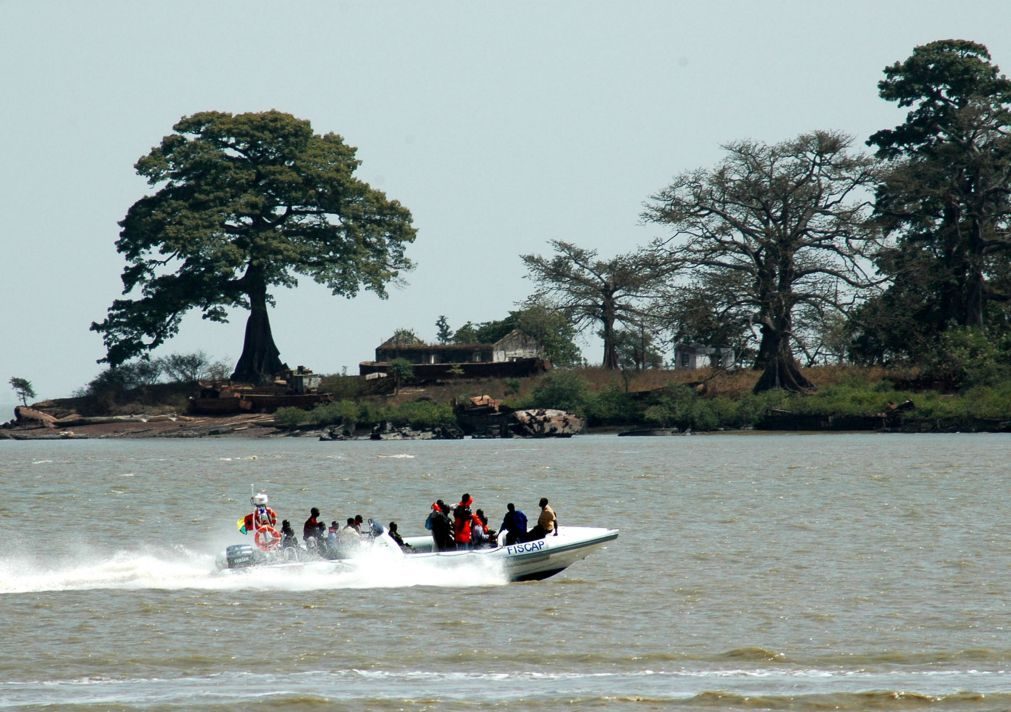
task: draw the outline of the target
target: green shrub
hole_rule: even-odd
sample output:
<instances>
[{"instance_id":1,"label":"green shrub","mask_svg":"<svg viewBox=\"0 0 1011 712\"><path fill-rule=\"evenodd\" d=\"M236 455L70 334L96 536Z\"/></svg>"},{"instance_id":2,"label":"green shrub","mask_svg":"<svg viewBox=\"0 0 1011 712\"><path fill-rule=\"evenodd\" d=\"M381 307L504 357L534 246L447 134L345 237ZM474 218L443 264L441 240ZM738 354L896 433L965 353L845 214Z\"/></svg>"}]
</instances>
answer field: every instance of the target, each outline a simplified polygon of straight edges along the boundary
<instances>
[{"instance_id":1,"label":"green shrub","mask_svg":"<svg viewBox=\"0 0 1011 712\"><path fill-rule=\"evenodd\" d=\"M341 400L353 400L359 398L362 394L362 385L365 381L357 376L332 375L323 378L320 388L321 392L328 393Z\"/></svg>"},{"instance_id":2,"label":"green shrub","mask_svg":"<svg viewBox=\"0 0 1011 712\"><path fill-rule=\"evenodd\" d=\"M1006 335L994 336L982 328L961 327L950 329L943 334L936 349L926 359L925 374L928 378L937 382L949 384L959 389L966 389L975 386L994 385L1011 378L1011 339Z\"/></svg>"},{"instance_id":3,"label":"green shrub","mask_svg":"<svg viewBox=\"0 0 1011 712\"><path fill-rule=\"evenodd\" d=\"M416 429L428 429L455 424L456 420L452 409L449 405L441 404L430 401L416 401L405 403L390 411L388 420L398 426L406 426Z\"/></svg>"},{"instance_id":4,"label":"green shrub","mask_svg":"<svg viewBox=\"0 0 1011 712\"><path fill-rule=\"evenodd\" d=\"M383 404L369 401L364 401L359 404L359 410L358 414L359 418L358 422L369 426L391 420L390 415L390 408Z\"/></svg>"},{"instance_id":5,"label":"green shrub","mask_svg":"<svg viewBox=\"0 0 1011 712\"><path fill-rule=\"evenodd\" d=\"M302 426L310 421L310 411L295 407L283 407L274 412L274 423L276 427L292 429Z\"/></svg>"},{"instance_id":6,"label":"green shrub","mask_svg":"<svg viewBox=\"0 0 1011 712\"><path fill-rule=\"evenodd\" d=\"M643 417L642 409L635 401L633 397L616 386L612 385L605 390L593 395L588 395L585 405L585 412L589 425L603 425L630 424L640 422Z\"/></svg>"},{"instance_id":7,"label":"green shrub","mask_svg":"<svg viewBox=\"0 0 1011 712\"><path fill-rule=\"evenodd\" d=\"M559 409L572 412L582 417L586 416L586 406L590 396L588 383L574 372L568 371L551 372L534 390L529 401L529 407Z\"/></svg>"},{"instance_id":8,"label":"green shrub","mask_svg":"<svg viewBox=\"0 0 1011 712\"><path fill-rule=\"evenodd\" d=\"M993 387L978 387L971 389L964 394L966 402L966 411L971 417L1002 420L1011 419L1011 382L1005 382Z\"/></svg>"},{"instance_id":9,"label":"green shrub","mask_svg":"<svg viewBox=\"0 0 1011 712\"><path fill-rule=\"evenodd\" d=\"M359 416L359 409L357 404L349 400L340 401L317 405L309 414L309 419L314 425L323 426L338 425L353 430Z\"/></svg>"}]
</instances>

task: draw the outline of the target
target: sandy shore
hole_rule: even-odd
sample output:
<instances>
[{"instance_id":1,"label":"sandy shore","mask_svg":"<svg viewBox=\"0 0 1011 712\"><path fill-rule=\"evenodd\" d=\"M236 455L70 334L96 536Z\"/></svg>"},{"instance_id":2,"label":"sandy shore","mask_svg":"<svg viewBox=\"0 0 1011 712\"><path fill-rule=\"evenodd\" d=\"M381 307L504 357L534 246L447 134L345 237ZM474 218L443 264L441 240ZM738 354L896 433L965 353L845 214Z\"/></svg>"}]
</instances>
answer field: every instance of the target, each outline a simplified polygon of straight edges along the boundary
<instances>
[{"instance_id":1,"label":"sandy shore","mask_svg":"<svg viewBox=\"0 0 1011 712\"><path fill-rule=\"evenodd\" d=\"M242 414L227 416L178 416L147 418L140 416L116 419L105 419L100 422L85 422L49 427L36 425L26 426L6 424L0 428L0 439L27 440L85 439L94 438L152 438L233 437L256 438L279 437L288 434L273 427L273 416L269 414Z\"/></svg>"}]
</instances>

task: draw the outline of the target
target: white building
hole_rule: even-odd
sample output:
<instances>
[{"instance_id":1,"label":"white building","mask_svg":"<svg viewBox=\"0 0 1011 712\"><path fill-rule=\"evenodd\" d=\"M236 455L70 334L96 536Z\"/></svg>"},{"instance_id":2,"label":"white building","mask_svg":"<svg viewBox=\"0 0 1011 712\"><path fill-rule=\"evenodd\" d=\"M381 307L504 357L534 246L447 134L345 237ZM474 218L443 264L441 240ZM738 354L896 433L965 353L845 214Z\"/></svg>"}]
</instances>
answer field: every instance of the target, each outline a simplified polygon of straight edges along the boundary
<instances>
[{"instance_id":1,"label":"white building","mask_svg":"<svg viewBox=\"0 0 1011 712\"><path fill-rule=\"evenodd\" d=\"M689 370L710 367L732 368L736 360L733 349L727 348L705 346L700 344L676 344L674 348L674 368Z\"/></svg>"}]
</instances>

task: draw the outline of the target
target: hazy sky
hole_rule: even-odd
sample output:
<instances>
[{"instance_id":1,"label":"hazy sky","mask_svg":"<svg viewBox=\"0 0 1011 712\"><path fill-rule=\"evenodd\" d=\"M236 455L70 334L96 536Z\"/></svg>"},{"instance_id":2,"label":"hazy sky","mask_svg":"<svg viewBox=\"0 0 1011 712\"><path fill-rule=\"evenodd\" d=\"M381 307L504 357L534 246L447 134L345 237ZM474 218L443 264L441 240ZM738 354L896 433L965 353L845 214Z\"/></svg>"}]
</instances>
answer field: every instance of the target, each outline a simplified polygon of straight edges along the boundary
<instances>
[{"instance_id":1,"label":"hazy sky","mask_svg":"<svg viewBox=\"0 0 1011 712\"><path fill-rule=\"evenodd\" d=\"M644 244L660 232L638 220L644 202L680 172L713 165L722 157L721 144L747 138L777 143L813 129L842 129L862 143L871 132L898 124L903 112L876 97L884 66L907 58L916 44L959 37L984 43L1004 71L1011 71L1011 1L928 1L665 2L636 0L552 2L409 1L183 2L0 0L0 301L0 403L15 402L6 382L12 375L31 379L40 398L67 396L101 372L102 341L89 328L120 294L123 261L113 247L126 209L150 190L132 168L183 116L205 110L240 112L276 109L310 120L316 133L336 132L358 149L360 177L411 209L419 235L407 253L418 266L385 302L368 293L348 301L305 279L295 290L277 290L271 325L283 361L323 373L354 372L398 326L431 340L440 314L453 326L502 318L533 290L518 255L549 252L548 239L567 240L609 257ZM194 313L158 355L198 351L234 362L241 350L245 315L237 311L228 325L205 323ZM588 337L586 356L600 362L598 343Z\"/></svg>"}]
</instances>

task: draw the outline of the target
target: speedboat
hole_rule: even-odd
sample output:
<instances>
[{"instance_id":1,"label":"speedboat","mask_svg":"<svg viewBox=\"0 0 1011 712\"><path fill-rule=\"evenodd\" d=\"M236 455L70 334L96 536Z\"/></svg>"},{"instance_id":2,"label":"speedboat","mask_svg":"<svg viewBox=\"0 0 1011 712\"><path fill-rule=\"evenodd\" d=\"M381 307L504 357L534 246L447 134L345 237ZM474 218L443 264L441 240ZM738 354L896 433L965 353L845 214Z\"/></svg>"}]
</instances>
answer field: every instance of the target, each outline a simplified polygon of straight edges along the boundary
<instances>
[{"instance_id":1,"label":"speedboat","mask_svg":"<svg viewBox=\"0 0 1011 712\"><path fill-rule=\"evenodd\" d=\"M401 549L380 524L370 520L370 533L354 551L316 552L299 547L264 551L252 545L244 544L229 546L216 562L221 570L239 570L262 566L293 566L311 562L329 561L336 566L346 565L348 560L362 556L368 556L370 548L381 548L386 552L395 551L406 560L417 561L427 560L449 567L470 562L485 561L501 565L510 581L541 580L557 574L605 544L616 539L619 533L616 529L568 526L559 527L558 533L541 539L506 545L502 534L500 541L480 548L451 551L436 551L431 535L404 537L405 549Z\"/></svg>"},{"instance_id":2,"label":"speedboat","mask_svg":"<svg viewBox=\"0 0 1011 712\"><path fill-rule=\"evenodd\" d=\"M557 574L576 562L588 556L592 551L617 538L619 530L605 528L560 526L557 535L549 535L542 539L507 545L501 543L491 548L482 548L458 551L435 551L432 536L404 537L404 543L410 545L411 552L404 555L412 558L431 557L448 562L457 561L462 557L478 557L501 561L511 581L540 580Z\"/></svg>"}]
</instances>

